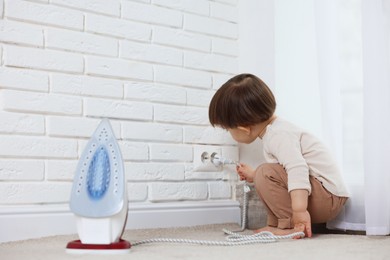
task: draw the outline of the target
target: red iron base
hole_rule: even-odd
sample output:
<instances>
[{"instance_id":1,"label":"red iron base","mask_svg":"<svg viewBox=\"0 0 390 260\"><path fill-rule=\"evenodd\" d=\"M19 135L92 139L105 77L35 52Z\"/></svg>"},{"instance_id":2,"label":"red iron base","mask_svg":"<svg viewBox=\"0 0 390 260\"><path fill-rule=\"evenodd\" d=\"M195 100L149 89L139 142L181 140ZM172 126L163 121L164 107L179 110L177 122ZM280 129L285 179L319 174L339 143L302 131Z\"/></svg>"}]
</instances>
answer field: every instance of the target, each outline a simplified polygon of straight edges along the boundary
<instances>
[{"instance_id":1,"label":"red iron base","mask_svg":"<svg viewBox=\"0 0 390 260\"><path fill-rule=\"evenodd\" d=\"M126 254L130 252L131 245L130 242L126 241L127 240L120 239L118 242L110 244L84 244L79 240L75 240L68 243L66 247L66 252L72 254Z\"/></svg>"}]
</instances>

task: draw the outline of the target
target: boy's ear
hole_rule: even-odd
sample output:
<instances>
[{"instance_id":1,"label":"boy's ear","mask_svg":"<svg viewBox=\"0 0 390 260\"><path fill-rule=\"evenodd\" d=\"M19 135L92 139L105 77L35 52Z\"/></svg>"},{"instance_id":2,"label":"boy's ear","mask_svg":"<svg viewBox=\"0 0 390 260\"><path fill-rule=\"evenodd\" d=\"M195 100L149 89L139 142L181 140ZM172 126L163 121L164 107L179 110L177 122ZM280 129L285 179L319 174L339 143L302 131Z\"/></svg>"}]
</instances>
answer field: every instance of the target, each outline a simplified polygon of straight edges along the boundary
<instances>
[{"instance_id":1,"label":"boy's ear","mask_svg":"<svg viewBox=\"0 0 390 260\"><path fill-rule=\"evenodd\" d=\"M236 128L244 132L245 134L250 135L251 131L251 129L252 128L248 127L239 126Z\"/></svg>"}]
</instances>

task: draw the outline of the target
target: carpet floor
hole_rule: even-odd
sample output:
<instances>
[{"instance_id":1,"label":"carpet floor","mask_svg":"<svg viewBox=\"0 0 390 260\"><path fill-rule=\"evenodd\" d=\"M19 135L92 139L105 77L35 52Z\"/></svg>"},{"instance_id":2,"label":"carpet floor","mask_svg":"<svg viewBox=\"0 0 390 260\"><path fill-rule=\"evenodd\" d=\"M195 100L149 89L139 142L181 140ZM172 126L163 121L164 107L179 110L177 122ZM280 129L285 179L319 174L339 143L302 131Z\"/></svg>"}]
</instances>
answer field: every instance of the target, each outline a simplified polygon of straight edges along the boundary
<instances>
[{"instance_id":1,"label":"carpet floor","mask_svg":"<svg viewBox=\"0 0 390 260\"><path fill-rule=\"evenodd\" d=\"M177 244L157 243L133 246L129 254L104 256L94 255L70 255L65 252L66 245L69 241L77 239L77 235L59 236L5 243L0 244L0 260L26 259L33 260L37 259L41 260L52 259L60 260L64 259L108 259L112 260L127 259L148 260L153 259L219 259L223 260L234 259L242 260L247 259L297 259L301 260L308 259L325 259L329 260L346 259L360 260L375 259L390 259L390 236L374 236L331 234L316 234L311 238L296 240L291 239L265 244L257 244L238 246L211 246L184 244ZM123 236L123 239L133 242L145 239L162 237L173 238L184 238L206 240L224 240L225 236L221 230L225 228L234 230L240 227L234 224L219 224L181 228L127 230Z\"/></svg>"}]
</instances>

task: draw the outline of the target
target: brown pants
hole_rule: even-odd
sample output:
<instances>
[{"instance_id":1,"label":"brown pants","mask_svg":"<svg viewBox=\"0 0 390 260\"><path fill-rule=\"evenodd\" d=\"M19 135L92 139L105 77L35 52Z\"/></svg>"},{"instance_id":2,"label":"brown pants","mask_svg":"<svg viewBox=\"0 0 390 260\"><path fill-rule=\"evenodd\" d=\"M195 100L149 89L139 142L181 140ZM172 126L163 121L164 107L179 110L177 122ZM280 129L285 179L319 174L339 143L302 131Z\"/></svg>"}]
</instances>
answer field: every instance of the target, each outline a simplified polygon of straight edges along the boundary
<instances>
[{"instance_id":1,"label":"brown pants","mask_svg":"<svg viewBox=\"0 0 390 260\"><path fill-rule=\"evenodd\" d=\"M258 194L265 204L268 210L267 225L277 227L283 229L293 228L291 199L288 191L287 180L287 173L281 165L277 164L266 163L259 166L256 170L256 175L254 181L255 187ZM346 197L339 197L334 195L325 189L319 181L310 175L310 181L312 190L311 194L308 198L308 211L310 214L312 223L324 223L336 217L341 210L347 199Z\"/></svg>"}]
</instances>

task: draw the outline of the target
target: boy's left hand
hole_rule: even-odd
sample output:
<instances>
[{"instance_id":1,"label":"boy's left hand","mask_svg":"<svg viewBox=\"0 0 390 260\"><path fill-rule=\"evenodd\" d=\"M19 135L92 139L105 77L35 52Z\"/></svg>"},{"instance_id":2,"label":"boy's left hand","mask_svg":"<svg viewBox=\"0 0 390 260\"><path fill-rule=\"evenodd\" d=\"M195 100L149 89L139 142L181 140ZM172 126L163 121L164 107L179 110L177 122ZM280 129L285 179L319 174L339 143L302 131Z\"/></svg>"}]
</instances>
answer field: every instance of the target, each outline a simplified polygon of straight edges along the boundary
<instances>
[{"instance_id":1,"label":"boy's left hand","mask_svg":"<svg viewBox=\"0 0 390 260\"><path fill-rule=\"evenodd\" d=\"M294 229L296 229L298 231L302 231L304 232L306 237L312 237L311 220L310 213L306 210L307 211L297 212L293 212L293 217Z\"/></svg>"}]
</instances>

